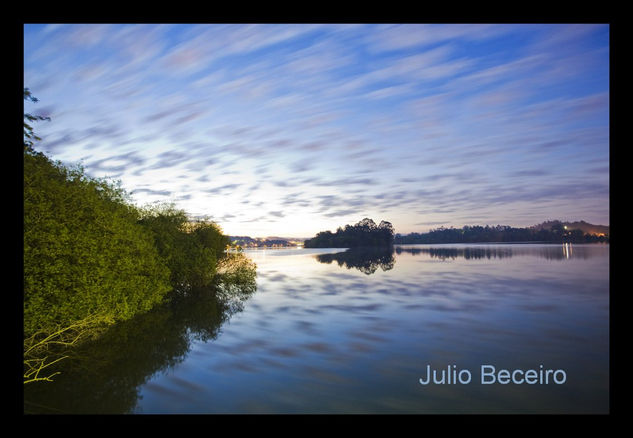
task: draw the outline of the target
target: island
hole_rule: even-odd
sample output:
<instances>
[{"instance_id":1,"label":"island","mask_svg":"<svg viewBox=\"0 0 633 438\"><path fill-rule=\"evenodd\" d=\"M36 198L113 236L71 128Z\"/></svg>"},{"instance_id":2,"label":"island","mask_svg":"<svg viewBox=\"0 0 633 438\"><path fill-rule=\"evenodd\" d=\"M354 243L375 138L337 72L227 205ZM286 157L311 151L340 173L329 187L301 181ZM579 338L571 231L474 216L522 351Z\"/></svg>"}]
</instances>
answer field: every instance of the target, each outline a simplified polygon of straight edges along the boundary
<instances>
[{"instance_id":1,"label":"island","mask_svg":"<svg viewBox=\"0 0 633 438\"><path fill-rule=\"evenodd\" d=\"M394 243L394 227L390 222L382 221L377 225L371 218L365 218L354 225L347 225L343 228L339 227L335 233L328 231L319 232L315 237L304 241L304 248L347 248L364 247L389 246Z\"/></svg>"}]
</instances>

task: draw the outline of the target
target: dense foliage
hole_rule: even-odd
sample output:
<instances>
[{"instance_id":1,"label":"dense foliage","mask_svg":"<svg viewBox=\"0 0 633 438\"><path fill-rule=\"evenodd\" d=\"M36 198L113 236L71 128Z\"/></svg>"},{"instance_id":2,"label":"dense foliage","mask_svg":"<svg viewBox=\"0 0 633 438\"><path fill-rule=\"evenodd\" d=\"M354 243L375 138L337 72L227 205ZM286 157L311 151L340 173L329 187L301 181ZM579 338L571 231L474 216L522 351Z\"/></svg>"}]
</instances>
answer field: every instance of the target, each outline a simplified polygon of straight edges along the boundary
<instances>
[{"instance_id":1,"label":"dense foliage","mask_svg":"<svg viewBox=\"0 0 633 438\"><path fill-rule=\"evenodd\" d=\"M185 212L177 209L172 205L162 204L145 210L139 224L151 231L158 253L170 271L170 282L176 292L185 292L193 288L206 286L210 284L215 274L218 259L222 257L224 249L231 244L228 236L223 235L221 230L217 224L205 221L189 222Z\"/></svg>"},{"instance_id":2,"label":"dense foliage","mask_svg":"<svg viewBox=\"0 0 633 438\"><path fill-rule=\"evenodd\" d=\"M159 256L150 232L138 222L139 212L125 201L125 193L116 185L107 181L88 177L81 168L69 168L51 161L41 153L26 151L24 155L24 325L25 337L39 331L54 330L93 315L108 315L115 319L127 319L138 312L147 310L159 302L170 288L169 271Z\"/></svg>"},{"instance_id":3,"label":"dense foliage","mask_svg":"<svg viewBox=\"0 0 633 438\"><path fill-rule=\"evenodd\" d=\"M215 274L217 262L230 242L215 223L204 221L190 223L185 212L170 205L162 205L140 210L127 201L125 192L116 184L87 176L81 167L72 168L53 162L43 154L29 150L24 153L24 324L25 336L66 326L92 315L107 315L116 320L124 320L161 302L169 290L180 292L210 284Z\"/></svg>"},{"instance_id":4,"label":"dense foliage","mask_svg":"<svg viewBox=\"0 0 633 438\"><path fill-rule=\"evenodd\" d=\"M566 229L561 223L556 223L550 229L522 228L516 228L508 226L465 226L461 228L440 228L432 230L427 233L413 233L406 235L397 234L394 239L395 244L420 244L453 243L500 242L548 242L559 243L563 242L580 243L609 242L609 237L586 233L578 229Z\"/></svg>"},{"instance_id":5,"label":"dense foliage","mask_svg":"<svg viewBox=\"0 0 633 438\"><path fill-rule=\"evenodd\" d=\"M77 341L97 336L104 327L118 321L128 320L151 309L170 298L217 283L216 270L219 263L225 272L227 263L220 263L225 256L224 251L231 242L216 223L208 221L190 222L185 212L170 205L161 205L140 209L132 204L119 183L87 176L81 166L70 167L51 160L32 146L38 139L30 122L51 119L24 113L24 255L24 347L25 383L50 379L47 369L66 355L66 347L77 345ZM239 276L256 268L232 259L231 266L238 266ZM26 87L23 99L38 102Z\"/></svg>"},{"instance_id":6,"label":"dense foliage","mask_svg":"<svg viewBox=\"0 0 633 438\"><path fill-rule=\"evenodd\" d=\"M314 238L304 241L304 248L347 248L358 247L381 246L387 246L393 244L394 234L394 230L391 223L382 220L378 226L372 219L366 218L353 225L346 225L344 229L339 227L335 233L328 231L319 232Z\"/></svg>"}]
</instances>

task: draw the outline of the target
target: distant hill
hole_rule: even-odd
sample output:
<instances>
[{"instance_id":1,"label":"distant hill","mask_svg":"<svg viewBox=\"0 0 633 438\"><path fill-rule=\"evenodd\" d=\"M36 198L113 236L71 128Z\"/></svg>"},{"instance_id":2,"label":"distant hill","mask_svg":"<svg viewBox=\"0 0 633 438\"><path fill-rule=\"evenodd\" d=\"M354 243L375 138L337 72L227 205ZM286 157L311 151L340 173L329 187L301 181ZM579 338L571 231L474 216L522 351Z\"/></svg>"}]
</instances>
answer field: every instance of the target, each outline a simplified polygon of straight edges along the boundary
<instances>
[{"instance_id":1,"label":"distant hill","mask_svg":"<svg viewBox=\"0 0 633 438\"><path fill-rule=\"evenodd\" d=\"M465 243L502 242L534 242L579 243L608 243L610 238L608 226L589 224L583 221L573 222L563 222L556 220L551 220L535 226L524 228L517 228L504 225L488 226L465 226L461 228L447 228L441 227L425 233L411 233L407 235L396 234L394 243L401 244Z\"/></svg>"},{"instance_id":2,"label":"distant hill","mask_svg":"<svg viewBox=\"0 0 633 438\"><path fill-rule=\"evenodd\" d=\"M559 224L565 227L569 230L577 229L583 231L583 233L599 235L609 235L609 226L601 225L597 225L588 223L582 220L573 222L563 222L559 220L550 220L534 226L530 228L537 230L551 230L553 226Z\"/></svg>"},{"instance_id":3,"label":"distant hill","mask_svg":"<svg viewBox=\"0 0 633 438\"><path fill-rule=\"evenodd\" d=\"M303 239L275 237L255 238L248 236L229 236L229 238L233 244L239 245L243 247L295 247L299 243L303 242Z\"/></svg>"},{"instance_id":4,"label":"distant hill","mask_svg":"<svg viewBox=\"0 0 633 438\"><path fill-rule=\"evenodd\" d=\"M268 236L263 239L270 240L284 240L292 242L302 242L308 239L309 238L303 237L288 237L272 236Z\"/></svg>"}]
</instances>

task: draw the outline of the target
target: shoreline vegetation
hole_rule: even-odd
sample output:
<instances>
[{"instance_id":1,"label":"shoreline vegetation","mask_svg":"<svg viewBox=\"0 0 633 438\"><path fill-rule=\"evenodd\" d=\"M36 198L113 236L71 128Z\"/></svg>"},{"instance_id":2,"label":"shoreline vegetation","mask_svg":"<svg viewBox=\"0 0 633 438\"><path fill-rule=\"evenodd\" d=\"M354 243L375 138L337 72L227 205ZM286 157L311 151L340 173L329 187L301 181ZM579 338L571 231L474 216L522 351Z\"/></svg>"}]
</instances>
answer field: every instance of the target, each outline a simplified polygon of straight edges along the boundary
<instances>
[{"instance_id":1,"label":"shoreline vegetation","mask_svg":"<svg viewBox=\"0 0 633 438\"><path fill-rule=\"evenodd\" d=\"M492 226L465 226L461 228L440 228L432 230L427 233L412 233L405 235L396 234L394 238L394 244L430 244L453 243L609 243L609 236L608 227L591 225L581 221L569 225L557 220L531 227L519 228L502 225ZM595 227L600 227L598 232L591 232Z\"/></svg>"},{"instance_id":2,"label":"shoreline vegetation","mask_svg":"<svg viewBox=\"0 0 633 438\"><path fill-rule=\"evenodd\" d=\"M256 265L241 253L225 252L232 244L218 224L206 219L191 221L186 213L167 203L136 207L118 181L89 177L81 166L67 166L33 149L34 141L38 139L29 123L44 119L25 114L23 167L24 171L23 202L24 219L23 252L23 286L24 384L51 380L59 371L53 371L53 365L69 356L69 350L86 340L98 338L109 326L148 311L168 301L204 290L214 292L223 279L253 281L256 274ZM25 87L24 100L37 101Z\"/></svg>"},{"instance_id":3,"label":"shoreline vegetation","mask_svg":"<svg viewBox=\"0 0 633 438\"><path fill-rule=\"evenodd\" d=\"M608 227L589 224L583 221L567 224L557 220L526 228L519 228L502 225L492 226L465 226L461 228L447 228L441 227L425 233L395 234L391 223L382 220L378 226L372 219L366 218L354 225L347 225L343 228L339 227L335 233L328 231L319 232L315 237L304 241L304 248L347 248L388 246L395 244L443 244L466 243L609 243L609 232Z\"/></svg>"}]
</instances>

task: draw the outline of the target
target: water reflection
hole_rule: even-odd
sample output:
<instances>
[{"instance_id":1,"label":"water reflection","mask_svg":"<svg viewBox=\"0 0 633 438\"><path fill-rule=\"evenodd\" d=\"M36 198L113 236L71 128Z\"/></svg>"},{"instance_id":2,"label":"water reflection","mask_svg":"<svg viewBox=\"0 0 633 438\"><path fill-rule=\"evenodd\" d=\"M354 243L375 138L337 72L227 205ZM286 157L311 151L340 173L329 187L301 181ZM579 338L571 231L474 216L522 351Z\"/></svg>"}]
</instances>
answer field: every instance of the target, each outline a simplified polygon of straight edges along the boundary
<instances>
[{"instance_id":1,"label":"water reflection","mask_svg":"<svg viewBox=\"0 0 633 438\"><path fill-rule=\"evenodd\" d=\"M85 362L75 361L76 371L59 376L59 387L48 386L46 395L25 394L26 400L76 413L419 413L607 413L609 404L609 245L541 245L485 245L401 245L379 251L328 249L246 251L257 263L257 284L228 281L209 294L169 305L120 326L86 352ZM564 385L447 385L421 386L418 381L427 365L440 369L450 364L476 372L483 363L510 370L546 367L565 370L570 380ZM29 412L58 412L30 405Z\"/></svg>"},{"instance_id":2,"label":"water reflection","mask_svg":"<svg viewBox=\"0 0 633 438\"><path fill-rule=\"evenodd\" d=\"M335 248L287 249L249 250L249 254L260 256L285 256L295 254L313 255L319 262L330 264L335 261L340 267L355 268L369 274L376 273L378 266L384 270L393 269L395 262L394 254L426 255L432 258L444 260L455 259L475 260L480 259L501 259L522 256L530 256L552 260L585 259L596 257L601 257L609 253L609 244L574 244L570 243L556 244L522 243L500 243L496 244L480 243L481 244L400 244L389 247L368 247L352 248L347 250Z\"/></svg>"},{"instance_id":3,"label":"water reflection","mask_svg":"<svg viewBox=\"0 0 633 438\"><path fill-rule=\"evenodd\" d=\"M489 259L505 259L520 256L533 256L550 260L566 260L572 258L586 259L602 254L609 249L607 245L573 245L569 242L561 245L538 245L520 244L498 245L445 245L439 246L417 245L396 245L391 247L361 248L352 248L342 252L318 254L314 256L318 262L329 264L335 262L340 266L348 269L355 268L368 275L374 274L380 267L384 272L393 269L395 262L394 254L426 255L433 259L448 260L463 259L468 260Z\"/></svg>"},{"instance_id":4,"label":"water reflection","mask_svg":"<svg viewBox=\"0 0 633 438\"><path fill-rule=\"evenodd\" d=\"M608 251L608 245L573 245L569 243L564 244L542 245L520 244L498 245L475 245L471 246L463 245L455 246L451 245L441 246L416 245L406 246L395 246L393 251L397 254L407 253L413 255L424 254L441 260L462 258L467 260L474 259L501 259L519 256L533 256L550 260L564 260L572 258L586 259L601 255Z\"/></svg>"},{"instance_id":5,"label":"water reflection","mask_svg":"<svg viewBox=\"0 0 633 438\"><path fill-rule=\"evenodd\" d=\"M216 282L212 287L197 290L185 297L181 297L127 321L120 322L112 327L98 340L78 348L63 364L62 372L53 383L24 387L24 413L67 413L114 414L132 412L138 401L138 388L157 373L172 368L184 360L196 340L205 342L216 339L220 333L222 325L230 319L232 315L243 310L245 301L256 291L255 269L244 256L236 255L223 265Z\"/></svg>"},{"instance_id":6,"label":"water reflection","mask_svg":"<svg viewBox=\"0 0 633 438\"><path fill-rule=\"evenodd\" d=\"M395 261L393 254L394 252L392 247L377 247L373 248L353 248L343 252L337 253L319 254L314 257L321 263L325 263L329 264L335 262L340 266L348 269L355 268L368 275L375 273L378 268L387 271L393 269Z\"/></svg>"},{"instance_id":7,"label":"water reflection","mask_svg":"<svg viewBox=\"0 0 633 438\"><path fill-rule=\"evenodd\" d=\"M459 248L406 248L398 247L394 250L397 254L406 253L414 255L423 254L427 254L432 258L436 258L444 260L449 259L463 258L466 259L480 259L485 258L489 259L494 258L504 258L512 256L512 248L500 248L496 247L488 248L473 247Z\"/></svg>"}]
</instances>

